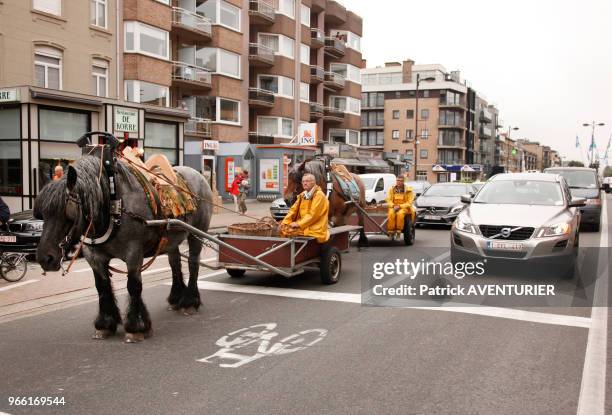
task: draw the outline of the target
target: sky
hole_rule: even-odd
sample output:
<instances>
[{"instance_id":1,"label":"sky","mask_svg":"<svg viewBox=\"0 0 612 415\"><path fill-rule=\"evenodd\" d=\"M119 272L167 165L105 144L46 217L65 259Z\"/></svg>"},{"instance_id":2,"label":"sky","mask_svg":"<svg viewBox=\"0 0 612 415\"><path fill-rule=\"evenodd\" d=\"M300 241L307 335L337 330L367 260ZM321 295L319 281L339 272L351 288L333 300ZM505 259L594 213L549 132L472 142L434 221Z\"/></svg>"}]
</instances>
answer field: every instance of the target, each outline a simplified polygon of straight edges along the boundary
<instances>
[{"instance_id":1,"label":"sky","mask_svg":"<svg viewBox=\"0 0 612 415\"><path fill-rule=\"evenodd\" d=\"M458 69L471 86L489 102L497 105L505 127L516 126L520 129L511 133L512 138L527 138L552 147L569 160L585 160L591 138L591 129L581 125L593 121L607 124L595 129L595 141L602 155L612 134L612 0L438 0L434 1L396 0L338 0L363 18L362 51L368 67L380 66L389 61L402 61L409 58L420 64L440 63L449 71ZM575 148L577 134L582 148Z\"/></svg>"}]
</instances>

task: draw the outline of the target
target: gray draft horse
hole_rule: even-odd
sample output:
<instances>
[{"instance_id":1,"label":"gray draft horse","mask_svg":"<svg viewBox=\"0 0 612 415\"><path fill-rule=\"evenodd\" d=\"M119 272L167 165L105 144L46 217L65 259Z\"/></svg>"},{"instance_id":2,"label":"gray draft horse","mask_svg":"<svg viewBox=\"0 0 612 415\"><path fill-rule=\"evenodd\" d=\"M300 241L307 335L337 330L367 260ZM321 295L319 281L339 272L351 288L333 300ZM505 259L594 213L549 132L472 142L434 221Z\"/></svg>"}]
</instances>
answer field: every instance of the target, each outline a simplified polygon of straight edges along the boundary
<instances>
[{"instance_id":1,"label":"gray draft horse","mask_svg":"<svg viewBox=\"0 0 612 415\"><path fill-rule=\"evenodd\" d=\"M201 241L181 230L169 230L147 227L143 220L156 219L144 190L125 162L119 160L116 164L115 180L117 197L123 200L119 226L115 227L109 239L101 245L83 245L83 253L93 271L99 298L99 312L94 324L96 330L93 338L103 339L116 332L117 327L122 321L111 284L109 263L112 258L118 258L124 261L127 267L129 302L124 323L126 342L140 341L151 334L151 319L141 296L142 290L141 268L145 257L154 255L164 231L167 237L166 251L172 271L173 282L168 299L171 308L191 312L198 309L201 303L197 282L199 269L199 258L202 247ZM74 163L63 178L45 186L36 199L34 207L34 216L44 220L44 228L37 252L37 260L44 271L59 271L66 246L73 247L92 222L89 237L98 237L106 231L111 220L109 179L101 168L99 157L83 156ZM173 169L185 179L190 191L198 197L196 210L180 219L203 231L207 231L211 220L212 208L212 192L206 180L194 169L182 165ZM186 286L183 280L179 245L186 237L189 245L189 280Z\"/></svg>"}]
</instances>

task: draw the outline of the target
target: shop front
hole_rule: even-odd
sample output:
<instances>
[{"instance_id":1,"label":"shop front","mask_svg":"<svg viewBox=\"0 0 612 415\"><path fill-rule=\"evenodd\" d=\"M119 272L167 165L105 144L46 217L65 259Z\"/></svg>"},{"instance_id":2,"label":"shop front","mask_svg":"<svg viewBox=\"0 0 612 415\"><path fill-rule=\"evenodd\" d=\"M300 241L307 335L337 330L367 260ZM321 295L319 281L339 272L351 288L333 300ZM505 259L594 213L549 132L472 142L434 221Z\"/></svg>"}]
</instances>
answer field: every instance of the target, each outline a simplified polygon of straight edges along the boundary
<instances>
[{"instance_id":1,"label":"shop front","mask_svg":"<svg viewBox=\"0 0 612 415\"><path fill-rule=\"evenodd\" d=\"M439 164L433 166L432 171L437 175L437 182L473 181L478 180L482 174L482 166L478 164L464 165L455 165Z\"/></svg>"}]
</instances>

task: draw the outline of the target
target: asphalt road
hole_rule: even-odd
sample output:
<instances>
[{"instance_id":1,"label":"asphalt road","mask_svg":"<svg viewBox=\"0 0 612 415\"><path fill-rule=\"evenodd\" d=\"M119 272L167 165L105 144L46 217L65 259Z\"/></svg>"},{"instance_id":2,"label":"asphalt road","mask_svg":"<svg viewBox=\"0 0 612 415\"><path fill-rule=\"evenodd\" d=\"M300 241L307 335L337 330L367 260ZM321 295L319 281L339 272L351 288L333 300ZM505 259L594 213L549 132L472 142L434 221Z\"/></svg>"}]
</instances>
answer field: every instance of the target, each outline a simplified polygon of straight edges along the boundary
<instances>
[{"instance_id":1,"label":"asphalt road","mask_svg":"<svg viewBox=\"0 0 612 415\"><path fill-rule=\"evenodd\" d=\"M463 414L612 414L609 376L612 338L607 328L608 308L575 307L535 308L498 307L422 308L369 307L360 305L362 255L386 256L409 249L416 258L448 246L448 229L418 229L416 246L391 245L384 239L373 240L370 248L343 255L343 272L339 284L322 287L316 269L291 280L262 273L250 273L238 281L221 272L204 271L199 281L204 304L199 313L189 316L166 310L165 296L169 293L167 264L158 260L143 293L153 320L154 336L139 344L124 344L122 327L117 336L104 341L90 340L98 302L92 295L93 282L84 264L77 280L79 287L69 301L55 303L51 308L27 293L48 282L41 280L0 293L0 304L22 310L0 318L0 355L3 359L0 383L0 410L8 413L131 414L203 413L304 414L334 413ZM38 397L63 397L66 404L41 407L9 405L9 397ZM602 233L582 233L581 246L601 246ZM607 261L607 249L581 259L589 264ZM563 281L564 293L579 296L582 291ZM604 246L609 246L607 221L602 229ZM125 309L125 294L119 294L119 304ZM115 286L121 288L124 280L116 279ZM27 306L37 309L28 315Z\"/></svg>"}]
</instances>

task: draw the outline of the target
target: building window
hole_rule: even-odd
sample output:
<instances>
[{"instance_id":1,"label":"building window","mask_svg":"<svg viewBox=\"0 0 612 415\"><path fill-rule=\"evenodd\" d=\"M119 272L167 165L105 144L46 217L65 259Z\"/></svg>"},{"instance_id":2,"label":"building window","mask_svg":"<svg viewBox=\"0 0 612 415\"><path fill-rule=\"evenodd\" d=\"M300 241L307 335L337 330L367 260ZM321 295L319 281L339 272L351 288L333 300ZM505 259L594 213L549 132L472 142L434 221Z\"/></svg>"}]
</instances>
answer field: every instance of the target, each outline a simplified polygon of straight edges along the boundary
<instances>
[{"instance_id":1,"label":"building window","mask_svg":"<svg viewBox=\"0 0 612 415\"><path fill-rule=\"evenodd\" d=\"M406 159L411 160L412 162L414 154L413 150L406 150L405 157L406 155Z\"/></svg>"},{"instance_id":2,"label":"building window","mask_svg":"<svg viewBox=\"0 0 612 415\"><path fill-rule=\"evenodd\" d=\"M40 140L74 142L89 130L89 113L60 110L56 110L44 108L39 108L39 136Z\"/></svg>"},{"instance_id":3,"label":"building window","mask_svg":"<svg viewBox=\"0 0 612 415\"><path fill-rule=\"evenodd\" d=\"M33 0L32 5L35 10L37 10L48 13L60 16L61 14L61 0Z\"/></svg>"},{"instance_id":4,"label":"building window","mask_svg":"<svg viewBox=\"0 0 612 415\"><path fill-rule=\"evenodd\" d=\"M413 119L414 117L414 110L408 110L407 109L406 114L407 119Z\"/></svg>"},{"instance_id":5,"label":"building window","mask_svg":"<svg viewBox=\"0 0 612 415\"><path fill-rule=\"evenodd\" d=\"M421 139L428 139L429 134L428 129L422 129L421 132Z\"/></svg>"},{"instance_id":6,"label":"building window","mask_svg":"<svg viewBox=\"0 0 612 415\"><path fill-rule=\"evenodd\" d=\"M5 195L22 195L21 146L20 140L21 135L20 130L20 111L19 107L12 107L4 108L0 107L0 137L0 194Z\"/></svg>"},{"instance_id":7,"label":"building window","mask_svg":"<svg viewBox=\"0 0 612 415\"><path fill-rule=\"evenodd\" d=\"M429 117L429 109L422 109L421 112L421 119L423 120L427 120Z\"/></svg>"},{"instance_id":8,"label":"building window","mask_svg":"<svg viewBox=\"0 0 612 415\"><path fill-rule=\"evenodd\" d=\"M347 80L357 83L361 84L361 78L360 69L355 66L349 64L331 63L330 66L330 71L340 75Z\"/></svg>"},{"instance_id":9,"label":"building window","mask_svg":"<svg viewBox=\"0 0 612 415\"><path fill-rule=\"evenodd\" d=\"M295 19L295 0L278 0L278 7L277 12L281 14L285 15L291 18L291 19Z\"/></svg>"},{"instance_id":10,"label":"building window","mask_svg":"<svg viewBox=\"0 0 612 415\"><path fill-rule=\"evenodd\" d=\"M260 134L272 136L277 137L289 138L293 138L293 121L292 119L277 117L265 117L261 116L257 118L257 132Z\"/></svg>"},{"instance_id":11,"label":"building window","mask_svg":"<svg viewBox=\"0 0 612 415\"><path fill-rule=\"evenodd\" d=\"M392 130L392 139L399 139L399 130Z\"/></svg>"},{"instance_id":12,"label":"building window","mask_svg":"<svg viewBox=\"0 0 612 415\"><path fill-rule=\"evenodd\" d=\"M202 1L200 0L196 2L196 13L211 19L214 24L223 26L236 31L241 32L241 9L222 0L212 0Z\"/></svg>"},{"instance_id":13,"label":"building window","mask_svg":"<svg viewBox=\"0 0 612 415\"><path fill-rule=\"evenodd\" d=\"M425 159L428 158L428 150L426 149L421 149L420 152L420 157L421 159Z\"/></svg>"},{"instance_id":14,"label":"building window","mask_svg":"<svg viewBox=\"0 0 612 415\"><path fill-rule=\"evenodd\" d=\"M176 166L178 163L178 127L176 123L170 123L146 121L145 124L145 134L144 145L145 159L147 159L154 154L162 154L166 156L171 164Z\"/></svg>"},{"instance_id":15,"label":"building window","mask_svg":"<svg viewBox=\"0 0 612 415\"><path fill-rule=\"evenodd\" d=\"M330 106L346 113L357 115L361 115L361 101L355 98L343 96L330 96Z\"/></svg>"},{"instance_id":16,"label":"building window","mask_svg":"<svg viewBox=\"0 0 612 415\"><path fill-rule=\"evenodd\" d=\"M55 89L62 89L62 52L58 49L42 46L37 46L35 50L34 62L35 66L35 85L41 87Z\"/></svg>"},{"instance_id":17,"label":"building window","mask_svg":"<svg viewBox=\"0 0 612 415\"><path fill-rule=\"evenodd\" d=\"M346 43L346 46L361 53L361 37L354 33L349 31L341 30L331 30L330 32L332 37L338 38L342 40Z\"/></svg>"},{"instance_id":18,"label":"building window","mask_svg":"<svg viewBox=\"0 0 612 415\"><path fill-rule=\"evenodd\" d=\"M140 53L154 57L167 60L169 57L169 36L168 32L140 22L130 21L125 23L125 52Z\"/></svg>"},{"instance_id":19,"label":"building window","mask_svg":"<svg viewBox=\"0 0 612 415\"><path fill-rule=\"evenodd\" d=\"M258 88L266 90L272 92L276 95L287 98L294 98L294 80L286 77L273 75L258 75Z\"/></svg>"},{"instance_id":20,"label":"building window","mask_svg":"<svg viewBox=\"0 0 612 415\"><path fill-rule=\"evenodd\" d=\"M310 27L310 9L307 5L301 4L300 17L301 22L304 26Z\"/></svg>"},{"instance_id":21,"label":"building window","mask_svg":"<svg viewBox=\"0 0 612 415\"><path fill-rule=\"evenodd\" d=\"M169 105L169 91L168 87L137 80L127 80L125 83L125 98L127 101L146 104L168 107Z\"/></svg>"},{"instance_id":22,"label":"building window","mask_svg":"<svg viewBox=\"0 0 612 415\"><path fill-rule=\"evenodd\" d=\"M356 146L359 146L360 142L360 132L355 130L334 129L330 129L329 134L329 143L344 143Z\"/></svg>"},{"instance_id":23,"label":"building window","mask_svg":"<svg viewBox=\"0 0 612 415\"><path fill-rule=\"evenodd\" d=\"M300 60L302 64L309 65L310 63L310 48L309 46L304 44L300 44Z\"/></svg>"},{"instance_id":24,"label":"building window","mask_svg":"<svg viewBox=\"0 0 612 415\"><path fill-rule=\"evenodd\" d=\"M104 28L108 27L106 24L107 18L107 0L90 0L90 11L91 15L90 24Z\"/></svg>"},{"instance_id":25,"label":"building window","mask_svg":"<svg viewBox=\"0 0 612 415\"><path fill-rule=\"evenodd\" d=\"M213 73L232 77L236 78L240 78L241 72L241 61L240 55L220 48L201 48L196 51L196 66L198 66L209 70Z\"/></svg>"},{"instance_id":26,"label":"building window","mask_svg":"<svg viewBox=\"0 0 612 415\"><path fill-rule=\"evenodd\" d=\"M92 66L92 93L97 96L104 97L108 97L108 62L104 60L100 59L94 59Z\"/></svg>"},{"instance_id":27,"label":"building window","mask_svg":"<svg viewBox=\"0 0 612 415\"><path fill-rule=\"evenodd\" d=\"M309 89L310 91L309 85L308 83L300 82L300 100L304 102L309 102Z\"/></svg>"},{"instance_id":28,"label":"building window","mask_svg":"<svg viewBox=\"0 0 612 415\"><path fill-rule=\"evenodd\" d=\"M217 97L217 108L221 109L217 113L217 121L240 125L240 102L238 101L230 100L225 98Z\"/></svg>"},{"instance_id":29,"label":"building window","mask_svg":"<svg viewBox=\"0 0 612 415\"><path fill-rule=\"evenodd\" d=\"M428 98L430 95L430 91L428 90L423 90L423 98Z\"/></svg>"},{"instance_id":30,"label":"building window","mask_svg":"<svg viewBox=\"0 0 612 415\"><path fill-rule=\"evenodd\" d=\"M422 171L417 171L416 180L419 181L427 181L427 171L420 170Z\"/></svg>"},{"instance_id":31,"label":"building window","mask_svg":"<svg viewBox=\"0 0 612 415\"><path fill-rule=\"evenodd\" d=\"M413 138L413 130L409 129L406 129L405 132L405 139L408 140L412 140Z\"/></svg>"},{"instance_id":32,"label":"building window","mask_svg":"<svg viewBox=\"0 0 612 415\"><path fill-rule=\"evenodd\" d=\"M392 118L395 119L399 119L399 114L400 114L399 110L393 110L392 114Z\"/></svg>"},{"instance_id":33,"label":"building window","mask_svg":"<svg viewBox=\"0 0 612 415\"><path fill-rule=\"evenodd\" d=\"M273 50L275 54L287 57L292 59L295 57L294 52L294 40L286 36L278 34L258 33L258 39L259 43Z\"/></svg>"}]
</instances>

